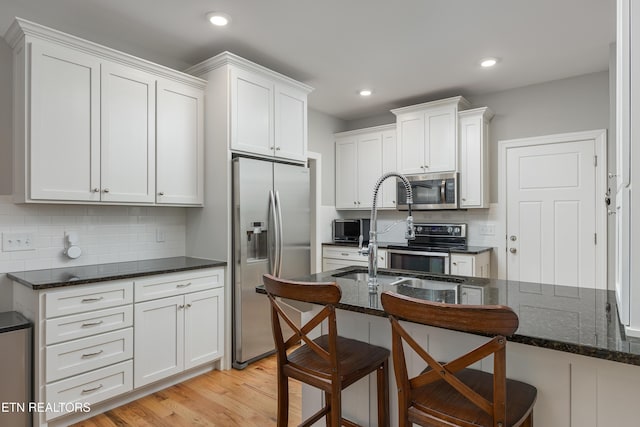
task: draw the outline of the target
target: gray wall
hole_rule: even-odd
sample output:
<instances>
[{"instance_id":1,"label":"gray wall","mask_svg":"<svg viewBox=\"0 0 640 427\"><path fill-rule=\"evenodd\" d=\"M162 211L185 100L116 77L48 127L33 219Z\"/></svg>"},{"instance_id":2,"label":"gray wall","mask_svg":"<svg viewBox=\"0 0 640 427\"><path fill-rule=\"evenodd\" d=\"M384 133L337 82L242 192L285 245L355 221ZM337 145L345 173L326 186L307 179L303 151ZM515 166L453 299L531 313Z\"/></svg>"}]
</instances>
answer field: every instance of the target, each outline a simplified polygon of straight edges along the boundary
<instances>
[{"instance_id":1,"label":"gray wall","mask_svg":"<svg viewBox=\"0 0 640 427\"><path fill-rule=\"evenodd\" d=\"M313 109L308 109L308 150L322 154L321 165L322 187L321 204L326 206L329 205L335 205L335 158L334 133L343 131L346 126L346 122Z\"/></svg>"},{"instance_id":2,"label":"gray wall","mask_svg":"<svg viewBox=\"0 0 640 427\"><path fill-rule=\"evenodd\" d=\"M7 195L12 194L12 89L12 52L10 48L3 39L0 38L0 195Z\"/></svg>"},{"instance_id":3,"label":"gray wall","mask_svg":"<svg viewBox=\"0 0 640 427\"><path fill-rule=\"evenodd\" d=\"M488 106L496 113L491 123L490 157L491 171L491 202L498 202L497 162L498 156L498 141L576 131L600 129L610 129L609 71L595 73L477 96L465 96L471 103L473 107ZM395 122L395 116L389 113L368 118L350 121L346 124L348 130L391 123ZM609 142L609 149L613 148L613 143Z\"/></svg>"}]
</instances>

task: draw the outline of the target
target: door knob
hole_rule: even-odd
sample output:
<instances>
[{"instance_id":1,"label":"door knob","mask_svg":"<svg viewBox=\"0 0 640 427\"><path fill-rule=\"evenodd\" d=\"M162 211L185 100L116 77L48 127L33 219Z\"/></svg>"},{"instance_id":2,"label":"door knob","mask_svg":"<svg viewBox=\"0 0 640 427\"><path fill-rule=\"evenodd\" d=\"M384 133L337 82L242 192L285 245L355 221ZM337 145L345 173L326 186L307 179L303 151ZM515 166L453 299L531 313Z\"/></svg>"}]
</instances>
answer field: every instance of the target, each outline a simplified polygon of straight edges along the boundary
<instances>
[{"instance_id":1,"label":"door knob","mask_svg":"<svg viewBox=\"0 0 640 427\"><path fill-rule=\"evenodd\" d=\"M517 249L515 248L510 248L509 251L513 254L515 254L517 251Z\"/></svg>"}]
</instances>

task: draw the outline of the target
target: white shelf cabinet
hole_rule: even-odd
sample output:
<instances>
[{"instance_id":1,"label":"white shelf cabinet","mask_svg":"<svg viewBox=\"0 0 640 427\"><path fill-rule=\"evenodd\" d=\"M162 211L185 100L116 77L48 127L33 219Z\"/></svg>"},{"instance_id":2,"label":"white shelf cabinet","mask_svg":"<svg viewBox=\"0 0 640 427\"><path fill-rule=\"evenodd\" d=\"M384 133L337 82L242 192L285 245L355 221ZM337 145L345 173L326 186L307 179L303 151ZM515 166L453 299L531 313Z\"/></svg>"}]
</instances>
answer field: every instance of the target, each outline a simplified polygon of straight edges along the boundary
<instances>
[{"instance_id":1,"label":"white shelf cabinet","mask_svg":"<svg viewBox=\"0 0 640 427\"><path fill-rule=\"evenodd\" d=\"M152 205L156 203L156 178L163 186L168 180L173 186L160 190L168 196L157 200L157 204L201 205L203 180L202 155L203 122L202 99L207 82L21 19L16 19L5 37L14 51L14 200L19 203L46 203L127 204ZM174 88L172 94L188 94L194 99L189 106L168 94L168 87ZM171 171L167 172L167 158L174 160ZM160 164L156 165L156 147L158 143ZM162 118L156 133L156 117Z\"/></svg>"},{"instance_id":2,"label":"white shelf cabinet","mask_svg":"<svg viewBox=\"0 0 640 427\"><path fill-rule=\"evenodd\" d=\"M336 142L336 209L371 209L373 190L376 182L384 173L396 171L396 148L395 125L387 125L373 128L369 128L335 134ZM396 180L390 178L384 182L378 196L378 208L396 208Z\"/></svg>"},{"instance_id":3,"label":"white shelf cabinet","mask_svg":"<svg viewBox=\"0 0 640 427\"><path fill-rule=\"evenodd\" d=\"M458 111L468 108L469 104L467 100L460 96L391 110L396 116L397 136L397 155L398 171L403 174L412 174L451 171L458 171Z\"/></svg>"},{"instance_id":4,"label":"white shelf cabinet","mask_svg":"<svg viewBox=\"0 0 640 427\"><path fill-rule=\"evenodd\" d=\"M489 208L489 195L489 123L494 114L487 106L470 110L458 112L459 124L460 156L460 207L465 209L474 208Z\"/></svg>"},{"instance_id":5,"label":"white shelf cabinet","mask_svg":"<svg viewBox=\"0 0 640 427\"><path fill-rule=\"evenodd\" d=\"M136 281L135 326L134 340L136 351L134 362L134 386L137 388L182 372L199 365L219 359L223 354L224 290L223 286L224 280L222 270L210 275L198 273L185 274L181 273ZM156 297L167 295L161 298Z\"/></svg>"},{"instance_id":6,"label":"white shelf cabinet","mask_svg":"<svg viewBox=\"0 0 640 427\"><path fill-rule=\"evenodd\" d=\"M478 254L464 254L452 253L450 259L450 274L462 276L490 278L490 251L486 251Z\"/></svg>"},{"instance_id":7,"label":"white shelf cabinet","mask_svg":"<svg viewBox=\"0 0 640 427\"><path fill-rule=\"evenodd\" d=\"M266 73L258 66L233 55L234 60L239 63L230 66L230 149L234 151L267 157L291 160L302 162L306 161L307 141L307 96L311 89L287 78L274 78L273 72Z\"/></svg>"}]
</instances>

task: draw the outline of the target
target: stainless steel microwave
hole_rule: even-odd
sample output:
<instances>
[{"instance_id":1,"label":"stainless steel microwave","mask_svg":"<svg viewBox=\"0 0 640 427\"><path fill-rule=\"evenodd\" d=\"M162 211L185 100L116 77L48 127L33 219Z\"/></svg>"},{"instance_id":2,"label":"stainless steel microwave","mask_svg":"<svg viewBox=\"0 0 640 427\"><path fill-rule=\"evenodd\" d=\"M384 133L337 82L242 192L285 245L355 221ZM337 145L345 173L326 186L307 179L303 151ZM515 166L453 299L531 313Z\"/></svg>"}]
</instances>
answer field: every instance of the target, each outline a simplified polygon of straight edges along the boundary
<instances>
[{"instance_id":1,"label":"stainless steel microwave","mask_svg":"<svg viewBox=\"0 0 640 427\"><path fill-rule=\"evenodd\" d=\"M406 176L411 185L413 196L412 210L431 210L458 209L458 172L446 172L442 173L419 174ZM408 210L404 185L398 179L397 190L397 210Z\"/></svg>"},{"instance_id":2,"label":"stainless steel microwave","mask_svg":"<svg viewBox=\"0 0 640 427\"><path fill-rule=\"evenodd\" d=\"M368 244L369 240L370 223L370 219L335 219L333 222L333 242L359 242L360 235L363 235L363 244Z\"/></svg>"}]
</instances>

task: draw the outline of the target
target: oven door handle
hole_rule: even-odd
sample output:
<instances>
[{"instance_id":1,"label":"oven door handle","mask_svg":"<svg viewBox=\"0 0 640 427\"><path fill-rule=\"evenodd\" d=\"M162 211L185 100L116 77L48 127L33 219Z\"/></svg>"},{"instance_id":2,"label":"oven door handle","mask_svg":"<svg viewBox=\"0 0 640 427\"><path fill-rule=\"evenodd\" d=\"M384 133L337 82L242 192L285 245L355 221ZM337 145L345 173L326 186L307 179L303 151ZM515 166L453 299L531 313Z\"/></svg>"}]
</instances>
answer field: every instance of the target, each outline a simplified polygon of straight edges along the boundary
<instances>
[{"instance_id":1,"label":"oven door handle","mask_svg":"<svg viewBox=\"0 0 640 427\"><path fill-rule=\"evenodd\" d=\"M447 203L446 198L446 180L443 179L441 182L440 188L441 204L445 204Z\"/></svg>"},{"instance_id":2,"label":"oven door handle","mask_svg":"<svg viewBox=\"0 0 640 427\"><path fill-rule=\"evenodd\" d=\"M432 256L437 257L448 258L450 253L442 252L427 252L419 251L403 250L387 249L387 253L390 254L412 255L421 256Z\"/></svg>"}]
</instances>

